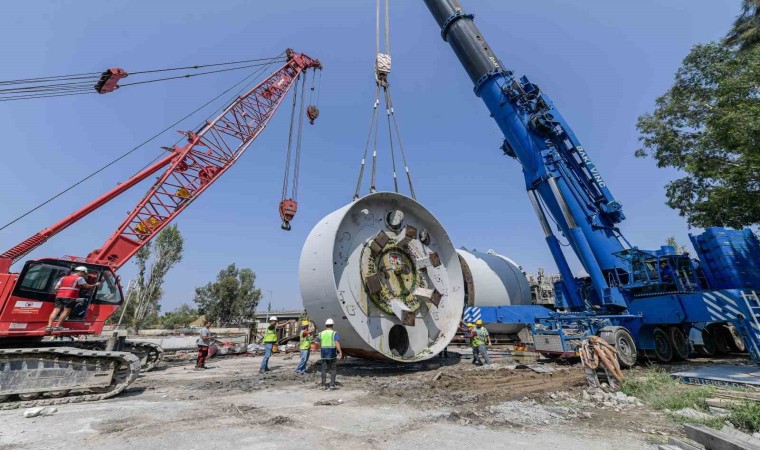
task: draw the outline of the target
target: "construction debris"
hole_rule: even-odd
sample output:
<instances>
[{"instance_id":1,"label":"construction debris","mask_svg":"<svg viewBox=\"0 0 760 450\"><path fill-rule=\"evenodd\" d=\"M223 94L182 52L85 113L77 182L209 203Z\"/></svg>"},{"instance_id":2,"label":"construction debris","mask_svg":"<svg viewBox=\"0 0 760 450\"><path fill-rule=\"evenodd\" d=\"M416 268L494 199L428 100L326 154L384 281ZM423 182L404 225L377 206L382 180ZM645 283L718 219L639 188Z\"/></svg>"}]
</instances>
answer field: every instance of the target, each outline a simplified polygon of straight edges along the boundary
<instances>
[{"instance_id":1,"label":"construction debris","mask_svg":"<svg viewBox=\"0 0 760 450\"><path fill-rule=\"evenodd\" d=\"M23 414L24 418L32 418L40 416L49 416L58 412L58 408L54 407L33 407L25 410Z\"/></svg>"},{"instance_id":2,"label":"construction debris","mask_svg":"<svg viewBox=\"0 0 760 450\"><path fill-rule=\"evenodd\" d=\"M715 417L713 415L696 410L692 408L685 408L672 412L673 416L696 421L708 421L713 419Z\"/></svg>"}]
</instances>

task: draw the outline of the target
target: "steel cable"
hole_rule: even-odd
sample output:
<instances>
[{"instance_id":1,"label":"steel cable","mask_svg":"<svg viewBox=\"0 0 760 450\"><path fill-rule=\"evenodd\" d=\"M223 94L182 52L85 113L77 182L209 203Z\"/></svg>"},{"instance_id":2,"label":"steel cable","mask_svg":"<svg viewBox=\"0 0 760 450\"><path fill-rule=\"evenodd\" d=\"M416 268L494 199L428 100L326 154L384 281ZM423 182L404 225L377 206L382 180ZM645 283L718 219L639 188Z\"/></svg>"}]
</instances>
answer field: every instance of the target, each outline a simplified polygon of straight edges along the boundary
<instances>
[{"instance_id":1,"label":"steel cable","mask_svg":"<svg viewBox=\"0 0 760 450\"><path fill-rule=\"evenodd\" d=\"M252 77L256 78L265 70L275 62L276 58L273 58L269 65L262 68L247 76L232 86L191 112L133 148L76 182L44 201L2 226L0 230L4 229L43 207L108 168L150 142L215 101L233 89ZM151 162L146 165L141 171L149 166L159 159L163 155L160 155ZM181 137L177 142L181 141Z\"/></svg>"}]
</instances>

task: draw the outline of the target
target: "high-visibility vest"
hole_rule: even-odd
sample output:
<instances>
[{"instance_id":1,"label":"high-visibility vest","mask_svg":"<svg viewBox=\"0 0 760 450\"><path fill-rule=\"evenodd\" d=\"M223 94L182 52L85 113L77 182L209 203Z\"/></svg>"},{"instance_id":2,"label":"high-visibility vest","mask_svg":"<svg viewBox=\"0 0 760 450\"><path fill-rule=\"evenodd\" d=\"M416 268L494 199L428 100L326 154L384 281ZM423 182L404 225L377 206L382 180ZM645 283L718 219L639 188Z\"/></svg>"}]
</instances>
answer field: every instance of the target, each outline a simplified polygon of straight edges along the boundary
<instances>
[{"instance_id":1,"label":"high-visibility vest","mask_svg":"<svg viewBox=\"0 0 760 450\"><path fill-rule=\"evenodd\" d=\"M309 350L311 345L311 335L307 334L305 337L303 336L300 337L300 350Z\"/></svg>"},{"instance_id":2,"label":"high-visibility vest","mask_svg":"<svg viewBox=\"0 0 760 450\"><path fill-rule=\"evenodd\" d=\"M267 327L263 338L263 342L266 343L273 343L277 342L277 340L276 327L272 327L270 330L270 327Z\"/></svg>"},{"instance_id":3,"label":"high-visibility vest","mask_svg":"<svg viewBox=\"0 0 760 450\"><path fill-rule=\"evenodd\" d=\"M334 337L336 332L333 330L323 330L320 334L320 343L322 348L335 348L335 342Z\"/></svg>"},{"instance_id":4,"label":"high-visibility vest","mask_svg":"<svg viewBox=\"0 0 760 450\"><path fill-rule=\"evenodd\" d=\"M483 326L479 327L481 328L475 328L475 332L477 333L481 340L485 341L487 336L488 336L488 332L486 328Z\"/></svg>"},{"instance_id":5,"label":"high-visibility vest","mask_svg":"<svg viewBox=\"0 0 760 450\"><path fill-rule=\"evenodd\" d=\"M471 334L470 338L470 342L472 347L479 347L483 342L480 337L479 333L475 332L477 331L472 331Z\"/></svg>"},{"instance_id":6,"label":"high-visibility vest","mask_svg":"<svg viewBox=\"0 0 760 450\"><path fill-rule=\"evenodd\" d=\"M77 274L73 274L63 277L60 281L60 285L56 293L56 298L62 298L75 299L79 298L80 294L80 289L77 285L77 280L81 277Z\"/></svg>"}]
</instances>

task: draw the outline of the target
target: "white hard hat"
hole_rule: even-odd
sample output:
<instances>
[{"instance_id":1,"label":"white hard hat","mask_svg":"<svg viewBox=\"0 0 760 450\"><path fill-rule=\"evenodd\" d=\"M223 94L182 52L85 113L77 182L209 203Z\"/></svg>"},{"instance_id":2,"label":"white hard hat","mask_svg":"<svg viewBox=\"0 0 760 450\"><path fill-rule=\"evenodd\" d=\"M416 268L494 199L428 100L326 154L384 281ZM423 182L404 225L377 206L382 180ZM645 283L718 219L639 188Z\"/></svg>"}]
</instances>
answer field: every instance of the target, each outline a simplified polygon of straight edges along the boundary
<instances>
[{"instance_id":1,"label":"white hard hat","mask_svg":"<svg viewBox=\"0 0 760 450\"><path fill-rule=\"evenodd\" d=\"M328 318L325 323L325 325L334 325L334 322L332 318Z\"/></svg>"},{"instance_id":2,"label":"white hard hat","mask_svg":"<svg viewBox=\"0 0 760 450\"><path fill-rule=\"evenodd\" d=\"M276 316L271 316L269 319L269 321L276 321L278 320Z\"/></svg>"},{"instance_id":3,"label":"white hard hat","mask_svg":"<svg viewBox=\"0 0 760 450\"><path fill-rule=\"evenodd\" d=\"M75 269L75 272L86 272L89 270L84 266L80 266Z\"/></svg>"}]
</instances>

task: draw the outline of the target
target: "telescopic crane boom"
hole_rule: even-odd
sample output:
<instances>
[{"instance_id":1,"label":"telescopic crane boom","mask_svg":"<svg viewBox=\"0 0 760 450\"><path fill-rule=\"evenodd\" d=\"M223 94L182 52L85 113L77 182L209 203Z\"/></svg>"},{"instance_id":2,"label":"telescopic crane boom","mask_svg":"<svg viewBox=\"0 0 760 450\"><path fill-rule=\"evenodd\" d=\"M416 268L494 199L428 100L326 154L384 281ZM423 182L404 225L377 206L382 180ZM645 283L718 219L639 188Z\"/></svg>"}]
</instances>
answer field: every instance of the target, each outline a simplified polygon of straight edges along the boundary
<instances>
[{"instance_id":1,"label":"telescopic crane boom","mask_svg":"<svg viewBox=\"0 0 760 450\"><path fill-rule=\"evenodd\" d=\"M623 363L628 366L635 362L637 350L650 351L661 361L689 357L689 335L696 345L706 348L719 337L732 340L737 348L746 347L753 359L760 361L760 246L752 233L718 228L711 229L701 236L692 238L702 261L697 262L667 246L657 250L642 250L629 244L617 226L625 219L622 209L571 128L546 94L526 77L516 78L497 56L474 23L474 16L464 12L458 0L424 0L440 28L443 40L449 43L474 85L474 93L481 98L504 135L502 150L521 163L528 194L562 278L555 304L567 314L548 314L534 307L509 307L516 313L522 308L526 312L519 320L532 324L537 349L549 353L574 354L584 336L598 333L617 346ZM575 278L548 218L552 219L589 276ZM735 255L722 252L721 245L730 245L743 250Z\"/></svg>"}]
</instances>

